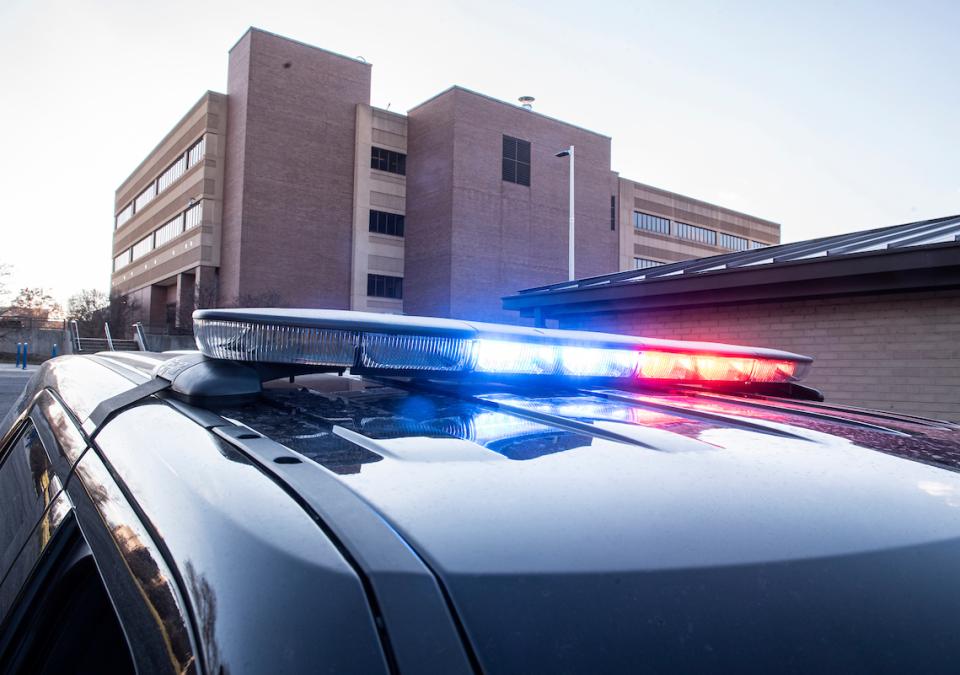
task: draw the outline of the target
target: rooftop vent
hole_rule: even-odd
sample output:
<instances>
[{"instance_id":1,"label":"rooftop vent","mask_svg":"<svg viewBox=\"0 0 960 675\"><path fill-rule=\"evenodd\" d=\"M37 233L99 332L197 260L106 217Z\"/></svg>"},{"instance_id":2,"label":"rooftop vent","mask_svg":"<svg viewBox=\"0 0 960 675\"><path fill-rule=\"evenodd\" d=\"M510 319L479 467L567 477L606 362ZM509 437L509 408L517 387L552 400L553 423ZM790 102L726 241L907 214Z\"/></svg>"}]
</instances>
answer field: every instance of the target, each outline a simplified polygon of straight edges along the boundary
<instances>
[{"instance_id":1,"label":"rooftop vent","mask_svg":"<svg viewBox=\"0 0 960 675\"><path fill-rule=\"evenodd\" d=\"M529 110L533 110L533 105L532 105L535 100L534 96L529 96L525 95L520 97L518 99L522 108Z\"/></svg>"}]
</instances>

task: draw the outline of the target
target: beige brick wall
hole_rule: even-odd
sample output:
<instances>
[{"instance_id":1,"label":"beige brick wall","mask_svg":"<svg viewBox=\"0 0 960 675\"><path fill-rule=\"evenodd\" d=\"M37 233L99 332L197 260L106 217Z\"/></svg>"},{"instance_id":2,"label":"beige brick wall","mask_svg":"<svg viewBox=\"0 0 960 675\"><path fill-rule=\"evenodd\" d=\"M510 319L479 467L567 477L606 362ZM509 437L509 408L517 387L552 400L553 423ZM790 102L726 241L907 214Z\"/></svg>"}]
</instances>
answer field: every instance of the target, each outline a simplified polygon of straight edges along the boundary
<instances>
[{"instance_id":1,"label":"beige brick wall","mask_svg":"<svg viewBox=\"0 0 960 675\"><path fill-rule=\"evenodd\" d=\"M829 402L883 409L960 422L960 290L943 291L801 300L781 302L642 311L601 315L585 315L562 322L562 326L626 333L651 337L715 341L784 349L812 356L816 359L805 383L822 390Z\"/></svg>"}]
</instances>

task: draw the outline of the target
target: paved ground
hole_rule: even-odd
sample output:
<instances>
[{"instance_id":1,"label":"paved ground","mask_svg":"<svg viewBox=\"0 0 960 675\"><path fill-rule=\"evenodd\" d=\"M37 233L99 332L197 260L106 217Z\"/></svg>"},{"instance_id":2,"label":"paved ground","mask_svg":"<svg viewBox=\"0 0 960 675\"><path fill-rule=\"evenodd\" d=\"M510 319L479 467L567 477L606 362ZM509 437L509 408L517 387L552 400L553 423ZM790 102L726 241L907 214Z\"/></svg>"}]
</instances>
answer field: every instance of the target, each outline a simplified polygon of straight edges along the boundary
<instances>
[{"instance_id":1,"label":"paved ground","mask_svg":"<svg viewBox=\"0 0 960 675\"><path fill-rule=\"evenodd\" d=\"M29 365L26 370L16 369L12 363L0 363L0 420L3 419L23 390L30 377L39 367L35 365Z\"/></svg>"}]
</instances>

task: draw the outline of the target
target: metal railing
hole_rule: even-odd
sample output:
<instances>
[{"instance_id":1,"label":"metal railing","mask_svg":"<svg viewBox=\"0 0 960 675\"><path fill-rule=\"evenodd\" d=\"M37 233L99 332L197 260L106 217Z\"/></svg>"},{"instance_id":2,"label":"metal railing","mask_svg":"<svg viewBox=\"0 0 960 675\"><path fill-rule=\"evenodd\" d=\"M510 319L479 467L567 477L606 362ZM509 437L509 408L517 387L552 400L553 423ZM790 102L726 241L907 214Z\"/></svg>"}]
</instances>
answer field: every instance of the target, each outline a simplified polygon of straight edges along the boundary
<instances>
[{"instance_id":1,"label":"metal railing","mask_svg":"<svg viewBox=\"0 0 960 675\"><path fill-rule=\"evenodd\" d=\"M113 338L110 331L109 324L104 324L105 337L101 338L91 337L80 337L77 321L70 321L70 335L71 343L74 353L89 353L103 351L146 351L147 343L142 325L138 322L133 325L135 338L131 339L123 339Z\"/></svg>"}]
</instances>

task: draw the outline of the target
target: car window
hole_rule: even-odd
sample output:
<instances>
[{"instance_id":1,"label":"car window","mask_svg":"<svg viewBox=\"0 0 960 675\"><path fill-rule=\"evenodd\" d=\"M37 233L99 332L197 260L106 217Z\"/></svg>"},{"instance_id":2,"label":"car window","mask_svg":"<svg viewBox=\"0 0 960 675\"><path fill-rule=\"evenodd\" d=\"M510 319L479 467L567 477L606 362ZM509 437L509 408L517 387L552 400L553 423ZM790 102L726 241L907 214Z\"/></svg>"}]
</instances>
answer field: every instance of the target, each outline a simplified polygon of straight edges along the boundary
<instances>
[{"instance_id":1,"label":"car window","mask_svg":"<svg viewBox=\"0 0 960 675\"><path fill-rule=\"evenodd\" d=\"M62 487L53 472L48 454L45 450L37 430L32 421L28 419L0 456L0 503L3 507L0 511L0 572L6 574L34 527L40 520L44 512Z\"/></svg>"},{"instance_id":2,"label":"car window","mask_svg":"<svg viewBox=\"0 0 960 675\"><path fill-rule=\"evenodd\" d=\"M25 599L18 619L0 657L0 671L31 673L125 674L135 672L129 647L91 554L78 534L70 546L63 548L36 582L36 588Z\"/></svg>"}]
</instances>

